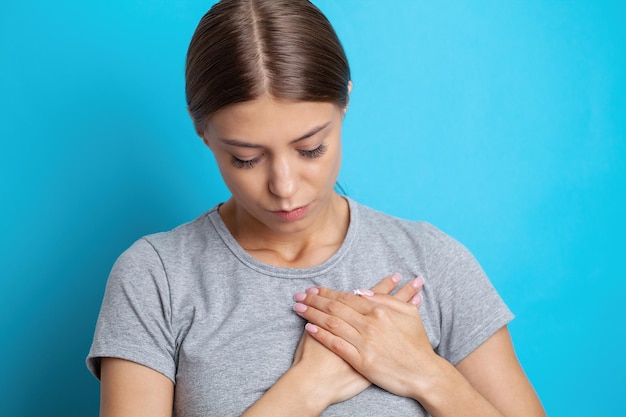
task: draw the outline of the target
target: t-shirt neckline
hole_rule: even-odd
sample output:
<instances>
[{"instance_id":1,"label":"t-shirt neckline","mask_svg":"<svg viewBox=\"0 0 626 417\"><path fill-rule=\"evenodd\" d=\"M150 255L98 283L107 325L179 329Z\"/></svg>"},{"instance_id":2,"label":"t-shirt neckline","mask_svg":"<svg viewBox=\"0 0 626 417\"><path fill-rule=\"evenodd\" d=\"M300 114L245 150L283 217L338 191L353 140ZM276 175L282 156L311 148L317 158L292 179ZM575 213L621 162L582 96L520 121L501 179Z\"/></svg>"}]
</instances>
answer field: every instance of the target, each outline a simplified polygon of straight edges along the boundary
<instances>
[{"instance_id":1,"label":"t-shirt neckline","mask_svg":"<svg viewBox=\"0 0 626 417\"><path fill-rule=\"evenodd\" d=\"M358 218L358 204L353 200L347 197L343 196L348 203L350 213L348 229L345 237L341 245L333 255L321 264L315 266L303 268L297 268L279 267L261 262L245 251L232 235L223 221L218 211L219 205L216 206L206 214L223 242L240 262L255 271L273 277L291 279L303 279L315 277L325 273L337 264L342 259L349 249L353 242L357 232Z\"/></svg>"}]
</instances>

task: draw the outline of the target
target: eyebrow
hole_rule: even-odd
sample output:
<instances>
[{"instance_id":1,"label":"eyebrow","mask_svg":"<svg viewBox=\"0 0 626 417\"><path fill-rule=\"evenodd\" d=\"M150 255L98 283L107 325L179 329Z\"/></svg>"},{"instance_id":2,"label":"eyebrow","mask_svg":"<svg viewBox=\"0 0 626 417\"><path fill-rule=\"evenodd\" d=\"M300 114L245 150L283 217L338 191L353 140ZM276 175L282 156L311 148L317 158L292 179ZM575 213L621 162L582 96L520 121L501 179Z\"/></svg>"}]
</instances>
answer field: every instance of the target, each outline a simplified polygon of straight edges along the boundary
<instances>
[{"instance_id":1,"label":"eyebrow","mask_svg":"<svg viewBox=\"0 0 626 417\"><path fill-rule=\"evenodd\" d=\"M258 149L264 147L261 145L249 143L238 139L217 138L225 144L237 147L250 148ZM301 136L291 141L290 144L293 144L311 137L328 127L332 122L332 120L322 125L316 127L312 129L308 132Z\"/></svg>"}]
</instances>

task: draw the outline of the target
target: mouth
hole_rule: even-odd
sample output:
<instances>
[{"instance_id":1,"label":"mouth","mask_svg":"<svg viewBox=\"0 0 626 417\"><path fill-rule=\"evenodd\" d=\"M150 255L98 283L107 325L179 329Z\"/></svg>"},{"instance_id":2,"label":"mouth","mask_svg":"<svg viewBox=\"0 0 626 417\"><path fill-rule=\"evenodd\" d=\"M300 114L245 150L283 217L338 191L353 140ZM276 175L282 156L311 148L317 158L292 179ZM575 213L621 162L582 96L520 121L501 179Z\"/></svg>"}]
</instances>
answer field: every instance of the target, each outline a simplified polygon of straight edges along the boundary
<instances>
[{"instance_id":1,"label":"mouth","mask_svg":"<svg viewBox=\"0 0 626 417\"><path fill-rule=\"evenodd\" d=\"M305 214L309 206L307 205L288 211L273 211L272 213L277 216L283 221L290 222L298 220L302 218Z\"/></svg>"}]
</instances>

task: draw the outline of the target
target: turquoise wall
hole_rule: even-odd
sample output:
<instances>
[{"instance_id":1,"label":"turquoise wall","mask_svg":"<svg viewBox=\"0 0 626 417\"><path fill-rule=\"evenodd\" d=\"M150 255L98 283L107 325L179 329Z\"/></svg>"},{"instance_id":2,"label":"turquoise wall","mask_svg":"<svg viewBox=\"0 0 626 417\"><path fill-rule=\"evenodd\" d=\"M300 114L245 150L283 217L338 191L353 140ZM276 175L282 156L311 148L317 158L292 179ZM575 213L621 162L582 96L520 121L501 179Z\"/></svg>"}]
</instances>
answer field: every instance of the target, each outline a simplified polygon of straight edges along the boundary
<instances>
[{"instance_id":1,"label":"turquoise wall","mask_svg":"<svg viewBox=\"0 0 626 417\"><path fill-rule=\"evenodd\" d=\"M426 1L317 0L342 37L353 68L354 91L344 133L345 159L340 181L350 196L364 203L402 217L427 220L465 243L476 255L517 317L510 327L520 358L551 416L619 415L626 381L625 333L620 306L626 290L624 199L626 191L626 9L621 1ZM183 69L186 47L197 22L212 2L115 0L105 2L22 0L0 5L0 246L1 266L0 416L96 416L99 386L84 365L107 275L117 255L141 235L164 230L191 219L228 196L210 154L195 135L186 113L183 92Z\"/></svg>"}]
</instances>

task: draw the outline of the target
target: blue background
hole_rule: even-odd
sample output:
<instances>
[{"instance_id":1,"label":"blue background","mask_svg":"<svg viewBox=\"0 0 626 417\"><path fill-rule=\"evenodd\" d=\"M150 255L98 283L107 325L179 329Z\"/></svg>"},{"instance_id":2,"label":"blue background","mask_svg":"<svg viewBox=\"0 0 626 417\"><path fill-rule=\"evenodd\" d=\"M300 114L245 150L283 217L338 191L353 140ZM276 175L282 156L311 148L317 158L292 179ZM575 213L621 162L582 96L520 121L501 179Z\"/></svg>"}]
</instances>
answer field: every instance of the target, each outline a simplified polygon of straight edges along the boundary
<instances>
[{"instance_id":1,"label":"blue background","mask_svg":"<svg viewBox=\"0 0 626 417\"><path fill-rule=\"evenodd\" d=\"M355 85L344 133L345 159L340 181L350 196L368 205L405 218L428 220L463 242L476 255L517 317L510 327L520 358L551 416L619 415L626 380L625 335L621 305L626 290L624 201L626 194L626 41L624 1L492 1L450 2L347 0L317 0L335 26L350 57ZM84 365L108 272L116 257L139 236L170 228L193 218L227 197L211 155L195 135L185 109L183 90L184 55L196 23L212 2L116 0L104 2L21 0L1 3L0 10L0 183L1 329L0 416L97 415L99 386Z\"/></svg>"}]
</instances>

